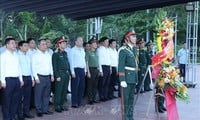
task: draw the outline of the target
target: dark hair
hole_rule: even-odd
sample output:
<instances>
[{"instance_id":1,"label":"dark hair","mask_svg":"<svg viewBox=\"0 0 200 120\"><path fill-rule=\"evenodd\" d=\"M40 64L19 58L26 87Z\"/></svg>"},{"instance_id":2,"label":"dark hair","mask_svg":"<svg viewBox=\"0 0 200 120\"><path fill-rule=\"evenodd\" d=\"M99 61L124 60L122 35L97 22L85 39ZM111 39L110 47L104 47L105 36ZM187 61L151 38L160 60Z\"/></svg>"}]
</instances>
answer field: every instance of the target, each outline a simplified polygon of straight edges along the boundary
<instances>
[{"instance_id":1,"label":"dark hair","mask_svg":"<svg viewBox=\"0 0 200 120\"><path fill-rule=\"evenodd\" d=\"M46 41L46 39L39 39L38 42L38 46L41 42L42 41Z\"/></svg>"},{"instance_id":2,"label":"dark hair","mask_svg":"<svg viewBox=\"0 0 200 120\"><path fill-rule=\"evenodd\" d=\"M16 41L15 40L14 38L6 38L5 40L5 44L7 44L12 40Z\"/></svg>"},{"instance_id":3,"label":"dark hair","mask_svg":"<svg viewBox=\"0 0 200 120\"><path fill-rule=\"evenodd\" d=\"M86 47L87 44L90 44L88 42L84 42L83 45L83 47Z\"/></svg>"},{"instance_id":4,"label":"dark hair","mask_svg":"<svg viewBox=\"0 0 200 120\"><path fill-rule=\"evenodd\" d=\"M102 37L99 41L99 42L103 42L109 38L107 37Z\"/></svg>"},{"instance_id":5,"label":"dark hair","mask_svg":"<svg viewBox=\"0 0 200 120\"><path fill-rule=\"evenodd\" d=\"M23 46L23 44L28 43L27 41L20 41L18 44L19 47Z\"/></svg>"},{"instance_id":6,"label":"dark hair","mask_svg":"<svg viewBox=\"0 0 200 120\"><path fill-rule=\"evenodd\" d=\"M27 41L27 43L31 43L29 42L35 39L34 38L28 38Z\"/></svg>"},{"instance_id":7,"label":"dark hair","mask_svg":"<svg viewBox=\"0 0 200 120\"><path fill-rule=\"evenodd\" d=\"M97 44L97 40L95 39L90 39L88 43L91 44L96 42Z\"/></svg>"},{"instance_id":8,"label":"dark hair","mask_svg":"<svg viewBox=\"0 0 200 120\"><path fill-rule=\"evenodd\" d=\"M117 42L116 41L115 39L110 39L109 41L109 45L113 43L113 42Z\"/></svg>"}]
</instances>

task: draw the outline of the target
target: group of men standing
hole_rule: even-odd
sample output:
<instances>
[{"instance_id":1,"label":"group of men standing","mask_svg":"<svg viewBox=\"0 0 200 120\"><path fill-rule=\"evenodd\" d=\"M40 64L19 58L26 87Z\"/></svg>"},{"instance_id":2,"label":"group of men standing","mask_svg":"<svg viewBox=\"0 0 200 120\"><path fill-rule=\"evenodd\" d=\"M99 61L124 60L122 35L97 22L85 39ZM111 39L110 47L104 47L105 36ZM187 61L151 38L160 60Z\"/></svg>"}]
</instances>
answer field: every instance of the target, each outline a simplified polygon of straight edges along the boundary
<instances>
[{"instance_id":1,"label":"group of men standing","mask_svg":"<svg viewBox=\"0 0 200 120\"><path fill-rule=\"evenodd\" d=\"M49 98L50 100L52 82L54 82L54 103L55 111L58 112L66 111L67 109L64 105L68 88L69 80L71 80L71 105L73 108L77 108L82 105L82 100L86 89L88 98L88 103L91 104L101 101L106 101L116 97L114 91L118 88L118 96L122 96L124 104L124 117L129 120L133 120L133 107L134 93L148 91L150 91L150 81L147 76L143 84L142 81L147 68L151 63L150 59L153 54L152 51L152 43L147 44L148 51L144 50L145 45L143 40L136 41L136 35L134 31L131 31L126 33L123 40L125 44L117 51L117 44L116 40L103 37L98 41L94 38L89 40L89 48L86 52L83 47L83 38L78 36L75 40L75 44L73 48L67 48L67 41L63 36L55 39L56 48L54 52L48 47L49 39L42 39L38 40L37 48L36 48L34 39L31 38L26 41L19 41L17 50L16 41L13 37L6 38L5 43L5 49L1 53L1 67L0 77L3 94L2 93L3 102L2 106L3 120L14 120L16 115L20 118L31 118L35 117L29 112L31 97L31 92L34 91L34 104L38 118L46 114L50 115L54 113L49 110ZM138 89L144 86L140 92ZM99 99L97 99L97 94L98 92Z\"/></svg>"}]
</instances>

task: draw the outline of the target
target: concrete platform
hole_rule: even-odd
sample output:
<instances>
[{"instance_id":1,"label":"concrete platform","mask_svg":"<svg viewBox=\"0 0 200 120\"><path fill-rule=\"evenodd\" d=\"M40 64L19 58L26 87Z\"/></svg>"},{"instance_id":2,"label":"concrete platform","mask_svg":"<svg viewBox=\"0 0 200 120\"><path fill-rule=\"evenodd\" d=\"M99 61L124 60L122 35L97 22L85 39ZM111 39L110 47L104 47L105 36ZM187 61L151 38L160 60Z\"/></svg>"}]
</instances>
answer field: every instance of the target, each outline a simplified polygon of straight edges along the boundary
<instances>
[{"instance_id":1,"label":"concrete platform","mask_svg":"<svg viewBox=\"0 0 200 120\"><path fill-rule=\"evenodd\" d=\"M31 120L121 120L121 102L119 98L105 102L103 102L92 105L87 105L87 104L79 108L73 108L69 107L69 111L58 113L54 112L54 114L52 115L45 115L42 117L37 117L34 110L30 111L35 115L35 118ZM167 116L166 113L156 113L154 107L154 99L150 99L153 93L151 90L151 92L147 92L143 94L140 94L137 103L135 107L134 118L134 120L167 120ZM190 101L191 102L187 103L181 101L177 101L177 104L179 115L180 120L200 120L200 90L199 81L197 81L197 84L195 88L188 88L188 89L190 96ZM150 102L149 112L147 115L147 109ZM50 106L50 110L54 111L53 106ZM2 119L2 115L0 111L0 120ZM200 74L197 74L197 78L200 78ZM199 65L197 72L200 71L200 67ZM70 101L68 101L67 105L70 105Z\"/></svg>"},{"instance_id":2,"label":"concrete platform","mask_svg":"<svg viewBox=\"0 0 200 120\"><path fill-rule=\"evenodd\" d=\"M35 118L31 120L121 120L121 105L120 107L121 102L119 98L105 102L103 102L92 105L86 105L79 108L69 108L69 111L58 113L54 112L54 114L52 115L45 115L42 117L37 117L34 110L30 111L35 115ZM166 113L156 113L154 109L154 100L150 99L153 92L147 92L143 94L140 94L138 101L135 107L135 109L134 116L135 120L167 120L166 115ZM177 101L178 109L180 120L200 120L200 88L198 85L194 88L189 88L189 92L191 98L189 103L186 103L181 101ZM149 108L149 112L147 115L147 110L149 103L150 102L152 103ZM53 106L50 106L50 110L54 111Z\"/></svg>"}]
</instances>

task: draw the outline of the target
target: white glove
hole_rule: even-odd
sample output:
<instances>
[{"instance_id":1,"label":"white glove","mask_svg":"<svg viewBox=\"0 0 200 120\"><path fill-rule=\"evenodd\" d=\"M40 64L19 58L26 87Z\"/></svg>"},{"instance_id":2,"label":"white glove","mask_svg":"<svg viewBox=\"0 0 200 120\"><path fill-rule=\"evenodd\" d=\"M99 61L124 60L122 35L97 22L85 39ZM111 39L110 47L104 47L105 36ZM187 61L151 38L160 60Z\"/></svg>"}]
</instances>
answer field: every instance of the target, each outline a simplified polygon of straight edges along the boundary
<instances>
[{"instance_id":1,"label":"white glove","mask_svg":"<svg viewBox=\"0 0 200 120\"><path fill-rule=\"evenodd\" d=\"M120 87L125 87L123 88L127 87L127 83L125 81L121 81L120 85L122 86Z\"/></svg>"}]
</instances>

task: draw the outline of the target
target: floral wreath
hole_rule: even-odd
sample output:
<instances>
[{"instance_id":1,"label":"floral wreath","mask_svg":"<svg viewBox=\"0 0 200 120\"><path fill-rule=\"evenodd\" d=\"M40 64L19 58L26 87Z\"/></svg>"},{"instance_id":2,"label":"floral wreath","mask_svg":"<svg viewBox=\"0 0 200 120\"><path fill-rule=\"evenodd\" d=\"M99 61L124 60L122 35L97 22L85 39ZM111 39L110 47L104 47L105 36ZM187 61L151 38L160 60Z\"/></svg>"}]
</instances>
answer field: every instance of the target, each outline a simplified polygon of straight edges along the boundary
<instances>
[{"instance_id":1,"label":"floral wreath","mask_svg":"<svg viewBox=\"0 0 200 120\"><path fill-rule=\"evenodd\" d=\"M156 54L151 58L152 60L153 69L152 76L156 81L158 86L164 89L165 91L171 89L172 96L180 100L188 101L189 99L189 95L187 89L187 87L183 84L182 84L180 80L179 71L172 65L172 61L174 57L174 45L173 41L174 31L174 23L171 19L167 18L165 18L161 20L157 20L157 25L156 29L157 33L156 43L157 47L157 54Z\"/></svg>"}]
</instances>

